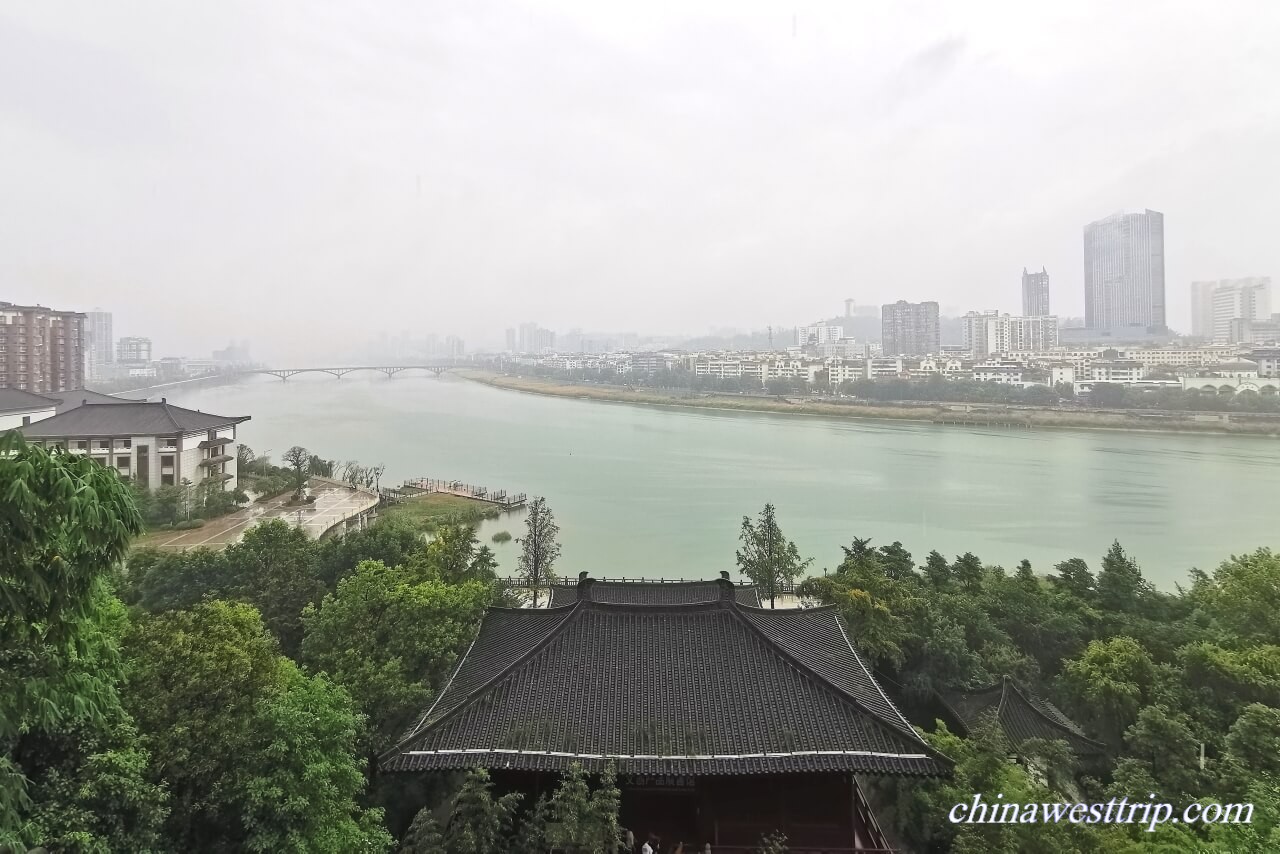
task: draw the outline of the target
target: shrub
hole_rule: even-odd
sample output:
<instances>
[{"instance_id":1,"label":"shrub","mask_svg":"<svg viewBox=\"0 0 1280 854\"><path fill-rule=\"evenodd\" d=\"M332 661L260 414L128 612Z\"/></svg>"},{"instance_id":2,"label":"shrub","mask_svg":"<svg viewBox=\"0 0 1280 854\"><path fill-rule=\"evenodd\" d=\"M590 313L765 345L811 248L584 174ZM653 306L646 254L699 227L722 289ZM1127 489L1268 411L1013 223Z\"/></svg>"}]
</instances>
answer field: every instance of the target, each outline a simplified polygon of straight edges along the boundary
<instances>
[{"instance_id":1,"label":"shrub","mask_svg":"<svg viewBox=\"0 0 1280 854\"><path fill-rule=\"evenodd\" d=\"M504 543L508 542L512 539L512 535L507 531L503 530L492 534L491 541L495 543Z\"/></svg>"},{"instance_id":2,"label":"shrub","mask_svg":"<svg viewBox=\"0 0 1280 854\"><path fill-rule=\"evenodd\" d=\"M203 527L205 523L203 519L191 519L175 523L172 527L175 530L188 530L197 529Z\"/></svg>"}]
</instances>

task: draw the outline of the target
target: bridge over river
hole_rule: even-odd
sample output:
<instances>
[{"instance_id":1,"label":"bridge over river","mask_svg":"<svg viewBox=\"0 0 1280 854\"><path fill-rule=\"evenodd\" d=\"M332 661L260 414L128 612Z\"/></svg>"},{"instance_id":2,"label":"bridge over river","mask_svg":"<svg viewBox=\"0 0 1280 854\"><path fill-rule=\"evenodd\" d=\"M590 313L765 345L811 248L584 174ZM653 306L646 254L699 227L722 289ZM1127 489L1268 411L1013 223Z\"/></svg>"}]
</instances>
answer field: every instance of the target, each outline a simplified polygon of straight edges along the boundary
<instances>
[{"instance_id":1,"label":"bridge over river","mask_svg":"<svg viewBox=\"0 0 1280 854\"><path fill-rule=\"evenodd\" d=\"M449 364L377 366L306 367L298 368L261 368L247 369L237 372L243 375L256 374L268 374L286 381L290 377L304 373L323 373L332 375L340 379L346 374L361 371L371 371L380 372L390 378L407 371L418 371L429 372L437 377L461 365Z\"/></svg>"}]
</instances>

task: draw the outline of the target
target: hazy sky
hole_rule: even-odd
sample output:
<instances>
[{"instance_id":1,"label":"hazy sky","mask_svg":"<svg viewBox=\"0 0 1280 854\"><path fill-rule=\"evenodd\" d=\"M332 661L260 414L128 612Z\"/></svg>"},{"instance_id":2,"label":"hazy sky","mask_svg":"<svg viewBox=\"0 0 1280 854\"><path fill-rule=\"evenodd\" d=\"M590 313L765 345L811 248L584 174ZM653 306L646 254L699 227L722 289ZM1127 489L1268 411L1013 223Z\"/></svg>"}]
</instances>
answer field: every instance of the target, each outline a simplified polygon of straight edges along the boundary
<instances>
[{"instance_id":1,"label":"hazy sky","mask_svg":"<svg viewBox=\"0 0 1280 854\"><path fill-rule=\"evenodd\" d=\"M384 331L459 332L473 345L501 345L503 327L528 319L553 327L701 333L710 327L808 321L841 312L843 300L937 299L946 306L1018 310L1022 266L1049 268L1057 313L1082 314L1082 224L1126 207L1165 212L1170 324L1186 327L1190 280L1280 273L1280 2L754 3L483 2L49 2L0 4L0 299L115 312L116 334L150 335L159 355L203 355L233 337L251 337L256 355L276 360L312 353L326 341Z\"/></svg>"}]
</instances>

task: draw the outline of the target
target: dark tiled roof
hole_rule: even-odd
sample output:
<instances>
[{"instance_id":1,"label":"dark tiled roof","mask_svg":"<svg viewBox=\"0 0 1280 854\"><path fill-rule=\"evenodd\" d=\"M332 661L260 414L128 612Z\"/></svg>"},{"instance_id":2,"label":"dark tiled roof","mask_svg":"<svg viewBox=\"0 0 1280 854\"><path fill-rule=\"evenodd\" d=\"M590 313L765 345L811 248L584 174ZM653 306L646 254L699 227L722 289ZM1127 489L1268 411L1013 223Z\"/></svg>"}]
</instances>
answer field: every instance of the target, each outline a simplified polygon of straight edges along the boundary
<instances>
[{"instance_id":1,"label":"dark tiled roof","mask_svg":"<svg viewBox=\"0 0 1280 854\"><path fill-rule=\"evenodd\" d=\"M1019 685L1013 678L1006 676L998 683L988 688L945 695L943 699L967 730L973 728L984 715L995 714L1003 732L1016 746L1028 739L1064 740L1077 755L1085 756L1101 754L1106 750L1103 744L1088 737L1081 728L1051 703Z\"/></svg>"},{"instance_id":2,"label":"dark tiled roof","mask_svg":"<svg viewBox=\"0 0 1280 854\"><path fill-rule=\"evenodd\" d=\"M839 632L831 611L764 618L738 603L726 584L720 600L692 604L640 605L597 601L593 589L572 605L545 609L490 609L473 644L435 704L416 721L398 747L382 758L384 771L412 771L475 767L556 771L578 762L591 771L613 762L619 773L719 775L816 771L927 775L948 773L951 763L926 745L879 692L844 636L829 655L815 649ZM857 674L842 674L844 667L857 667Z\"/></svg>"},{"instance_id":3,"label":"dark tiled roof","mask_svg":"<svg viewBox=\"0 0 1280 854\"><path fill-rule=\"evenodd\" d=\"M81 388L51 394L59 403L57 410L58 414L86 403L94 403L111 404L145 402L145 399L132 399L120 397Z\"/></svg>"},{"instance_id":4,"label":"dark tiled roof","mask_svg":"<svg viewBox=\"0 0 1280 854\"><path fill-rule=\"evenodd\" d=\"M21 429L28 438L54 438L92 436L148 436L190 432L227 426L248 420L250 416L222 416L200 412L160 402L120 402L105 404L90 402L65 411Z\"/></svg>"},{"instance_id":5,"label":"dark tiled roof","mask_svg":"<svg viewBox=\"0 0 1280 854\"><path fill-rule=\"evenodd\" d=\"M56 399L19 389L9 388L0 388L0 412L28 412L55 407L57 403Z\"/></svg>"},{"instance_id":6,"label":"dark tiled roof","mask_svg":"<svg viewBox=\"0 0 1280 854\"><path fill-rule=\"evenodd\" d=\"M234 441L234 439L227 437L220 437L210 440L205 440L200 442L197 447L201 449L205 449L213 447L221 447Z\"/></svg>"},{"instance_id":7,"label":"dark tiled roof","mask_svg":"<svg viewBox=\"0 0 1280 854\"><path fill-rule=\"evenodd\" d=\"M671 582L630 582L596 581L591 588L594 601L622 604L652 605L689 604L718 601L721 595L719 583L712 581ZM551 607L573 604L577 602L577 585L559 584L551 588ZM735 586L737 600L740 604L757 606L762 603L754 585Z\"/></svg>"}]
</instances>

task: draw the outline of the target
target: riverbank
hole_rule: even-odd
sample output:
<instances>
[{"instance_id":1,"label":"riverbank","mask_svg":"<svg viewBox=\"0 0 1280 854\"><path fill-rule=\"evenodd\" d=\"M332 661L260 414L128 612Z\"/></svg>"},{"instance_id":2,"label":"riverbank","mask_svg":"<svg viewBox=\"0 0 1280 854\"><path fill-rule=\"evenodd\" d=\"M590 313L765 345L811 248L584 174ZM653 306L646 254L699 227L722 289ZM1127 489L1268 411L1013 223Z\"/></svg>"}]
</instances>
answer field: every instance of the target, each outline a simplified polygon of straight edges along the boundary
<instances>
[{"instance_id":1,"label":"riverbank","mask_svg":"<svg viewBox=\"0 0 1280 854\"><path fill-rule=\"evenodd\" d=\"M927 403L904 405L867 404L859 402L777 398L653 390L633 390L618 386L567 383L533 377L512 376L474 369L453 370L457 376L497 388L551 396L659 406L671 406L779 414L904 421L1016 429L1058 428L1280 436L1280 419L1267 419L1245 413L1151 413L1142 410L1074 411L1003 406L991 404Z\"/></svg>"}]
</instances>

